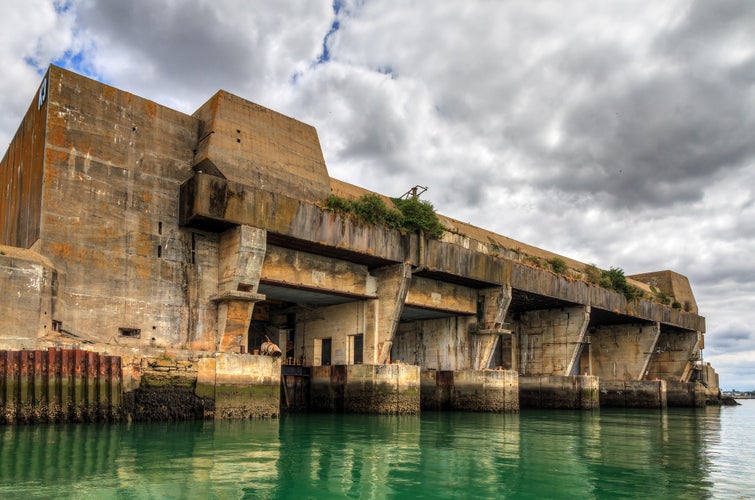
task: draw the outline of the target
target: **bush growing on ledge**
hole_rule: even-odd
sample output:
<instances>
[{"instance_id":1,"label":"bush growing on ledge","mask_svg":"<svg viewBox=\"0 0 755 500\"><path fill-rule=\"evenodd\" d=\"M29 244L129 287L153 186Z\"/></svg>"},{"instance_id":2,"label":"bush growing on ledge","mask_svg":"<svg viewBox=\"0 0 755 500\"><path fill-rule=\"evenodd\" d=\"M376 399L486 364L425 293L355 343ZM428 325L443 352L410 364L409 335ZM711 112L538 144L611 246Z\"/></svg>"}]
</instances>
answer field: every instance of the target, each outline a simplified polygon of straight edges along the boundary
<instances>
[{"instance_id":1,"label":"bush growing on ledge","mask_svg":"<svg viewBox=\"0 0 755 500\"><path fill-rule=\"evenodd\" d=\"M399 199L391 199L400 211L388 207L382 198L376 194L365 194L357 200L350 200L333 195L329 196L322 204L325 208L334 212L352 216L359 221L369 224L381 224L390 228L399 230L404 233L422 230L427 238L438 239L442 236L444 229L435 213L431 203L412 198L407 200Z\"/></svg>"},{"instance_id":2,"label":"bush growing on ledge","mask_svg":"<svg viewBox=\"0 0 755 500\"><path fill-rule=\"evenodd\" d=\"M439 220L432 204L427 201L420 200L416 198L403 199L392 198L393 202L403 215L402 227L408 231L422 230L428 238L438 239L442 236L444 229Z\"/></svg>"},{"instance_id":3,"label":"bush growing on ledge","mask_svg":"<svg viewBox=\"0 0 755 500\"><path fill-rule=\"evenodd\" d=\"M603 287L623 294L627 300L633 300L642 298L643 294L642 290L627 283L623 269L611 267L609 271L601 271L600 279L598 284Z\"/></svg>"},{"instance_id":4,"label":"bush growing on ledge","mask_svg":"<svg viewBox=\"0 0 755 500\"><path fill-rule=\"evenodd\" d=\"M548 261L554 273L558 274L562 274L567 271L567 266L566 262L562 259L558 257L554 257L548 260Z\"/></svg>"}]
</instances>

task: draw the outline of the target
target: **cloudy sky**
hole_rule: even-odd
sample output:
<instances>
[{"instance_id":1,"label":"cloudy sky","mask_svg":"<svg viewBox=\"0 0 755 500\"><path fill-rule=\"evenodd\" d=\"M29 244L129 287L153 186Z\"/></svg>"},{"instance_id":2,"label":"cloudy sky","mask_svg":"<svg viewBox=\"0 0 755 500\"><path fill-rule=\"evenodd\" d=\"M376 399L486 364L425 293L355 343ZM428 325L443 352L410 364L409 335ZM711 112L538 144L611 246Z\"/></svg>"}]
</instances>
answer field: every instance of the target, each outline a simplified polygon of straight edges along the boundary
<instances>
[{"instance_id":1,"label":"cloudy sky","mask_svg":"<svg viewBox=\"0 0 755 500\"><path fill-rule=\"evenodd\" d=\"M316 126L331 176L397 197L416 184L430 187L425 196L441 213L603 268L621 267L627 274L672 269L689 277L707 327L705 358L719 370L723 389L755 390L755 111L755 2L666 0L661 2L586 0L577 1L433 0L416 1L216 0L12 0L0 18L0 145L5 149L35 93L48 64L54 63L190 114L220 88Z\"/></svg>"}]
</instances>

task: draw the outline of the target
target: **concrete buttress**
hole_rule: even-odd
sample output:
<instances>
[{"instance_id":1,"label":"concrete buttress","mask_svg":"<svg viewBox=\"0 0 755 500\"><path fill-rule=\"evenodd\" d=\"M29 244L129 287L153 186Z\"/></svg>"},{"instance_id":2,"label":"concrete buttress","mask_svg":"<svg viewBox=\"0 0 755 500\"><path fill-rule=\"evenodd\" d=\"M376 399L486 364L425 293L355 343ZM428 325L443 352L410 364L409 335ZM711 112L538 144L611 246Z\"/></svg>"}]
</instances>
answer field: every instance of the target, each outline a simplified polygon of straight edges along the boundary
<instances>
[{"instance_id":1,"label":"concrete buttress","mask_svg":"<svg viewBox=\"0 0 755 500\"><path fill-rule=\"evenodd\" d=\"M510 286L504 284L502 287L483 290L479 294L479 301L482 315L473 336L472 370L479 370L488 368L493 354L502 335L511 335L511 331L505 328L505 319L512 297L512 291Z\"/></svg>"},{"instance_id":2,"label":"concrete buttress","mask_svg":"<svg viewBox=\"0 0 755 500\"><path fill-rule=\"evenodd\" d=\"M372 302L372 316L372 327L368 326L365 332L364 358L366 363L384 364L390 362L390 354L394 336L401 316L409 288L411 277L411 265L404 263L375 270L373 274L377 279L377 300Z\"/></svg>"},{"instance_id":3,"label":"concrete buttress","mask_svg":"<svg viewBox=\"0 0 755 500\"><path fill-rule=\"evenodd\" d=\"M264 300L264 296L257 293L266 245L266 234L264 230L242 225L228 230L221 234L219 248L218 294L211 298L218 306L218 324L217 351L222 352L239 352L243 353L248 343L248 331L255 302Z\"/></svg>"}]
</instances>

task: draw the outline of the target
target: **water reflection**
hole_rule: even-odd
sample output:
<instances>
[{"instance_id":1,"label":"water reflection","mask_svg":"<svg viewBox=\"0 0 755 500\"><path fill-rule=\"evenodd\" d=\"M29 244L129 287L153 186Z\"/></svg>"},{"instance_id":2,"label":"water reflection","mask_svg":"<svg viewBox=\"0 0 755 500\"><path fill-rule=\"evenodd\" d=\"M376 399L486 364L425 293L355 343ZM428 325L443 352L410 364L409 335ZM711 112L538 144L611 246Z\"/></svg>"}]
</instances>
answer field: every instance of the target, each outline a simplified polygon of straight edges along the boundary
<instances>
[{"instance_id":1,"label":"water reflection","mask_svg":"<svg viewBox=\"0 0 755 500\"><path fill-rule=\"evenodd\" d=\"M0 497L5 498L394 498L412 497L423 498L702 498L744 495L753 485L755 454L747 445L754 428L752 407L657 411L607 410L592 412L530 411L514 414L425 413L419 417L337 415L300 415L265 421L199 422L169 424L51 425L0 428Z\"/></svg>"}]
</instances>

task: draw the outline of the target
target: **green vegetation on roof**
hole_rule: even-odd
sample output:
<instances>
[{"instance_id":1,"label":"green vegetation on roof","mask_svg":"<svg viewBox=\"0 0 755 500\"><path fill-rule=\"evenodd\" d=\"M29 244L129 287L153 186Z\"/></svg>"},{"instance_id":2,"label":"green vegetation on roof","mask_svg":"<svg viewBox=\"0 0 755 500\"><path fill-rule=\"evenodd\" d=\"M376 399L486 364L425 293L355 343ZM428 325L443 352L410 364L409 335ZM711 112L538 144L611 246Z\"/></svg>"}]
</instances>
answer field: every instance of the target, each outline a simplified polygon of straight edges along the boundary
<instances>
[{"instance_id":1,"label":"green vegetation on roof","mask_svg":"<svg viewBox=\"0 0 755 500\"><path fill-rule=\"evenodd\" d=\"M355 201L333 195L329 196L323 203L324 207L331 211L352 217L359 222L375 225L379 224L400 231L404 234L421 230L427 238L438 239L442 236L444 229L431 203L417 198L402 199L398 198L390 198L398 210L389 207L378 194L365 194Z\"/></svg>"}]
</instances>

